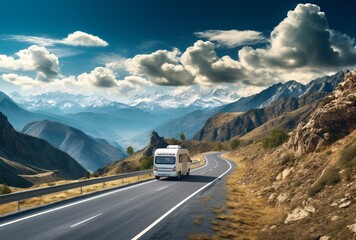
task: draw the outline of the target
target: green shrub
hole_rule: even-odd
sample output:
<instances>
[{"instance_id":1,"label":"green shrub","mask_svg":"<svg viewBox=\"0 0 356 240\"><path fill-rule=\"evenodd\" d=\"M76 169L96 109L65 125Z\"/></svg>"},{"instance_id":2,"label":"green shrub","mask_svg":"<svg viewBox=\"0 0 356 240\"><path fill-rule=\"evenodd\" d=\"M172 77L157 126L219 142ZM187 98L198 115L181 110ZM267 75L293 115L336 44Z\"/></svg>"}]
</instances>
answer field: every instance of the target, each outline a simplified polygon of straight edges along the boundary
<instances>
[{"instance_id":1,"label":"green shrub","mask_svg":"<svg viewBox=\"0 0 356 240\"><path fill-rule=\"evenodd\" d=\"M179 137L180 141L185 141L186 139L185 134L184 133L180 133Z\"/></svg>"},{"instance_id":2,"label":"green shrub","mask_svg":"<svg viewBox=\"0 0 356 240\"><path fill-rule=\"evenodd\" d=\"M339 169L335 167L332 167L327 169L319 180L312 186L310 188L308 191L308 195L310 196L314 196L315 194L319 192L327 185L334 185L340 182L341 178L340 179Z\"/></svg>"},{"instance_id":3,"label":"green shrub","mask_svg":"<svg viewBox=\"0 0 356 240\"><path fill-rule=\"evenodd\" d=\"M272 137L262 139L262 145L264 149L273 148L280 146L282 144L287 141L289 137L287 133L286 133L282 130L273 130L271 136Z\"/></svg>"},{"instance_id":4,"label":"green shrub","mask_svg":"<svg viewBox=\"0 0 356 240\"><path fill-rule=\"evenodd\" d=\"M148 156L144 157L141 157L139 161L140 161L140 168L141 170L150 169L153 167L153 156L147 157Z\"/></svg>"},{"instance_id":5,"label":"green shrub","mask_svg":"<svg viewBox=\"0 0 356 240\"><path fill-rule=\"evenodd\" d=\"M230 149L232 150L236 150L240 145L240 141L239 140L235 138L236 139L231 140L230 143Z\"/></svg>"},{"instance_id":6,"label":"green shrub","mask_svg":"<svg viewBox=\"0 0 356 240\"><path fill-rule=\"evenodd\" d=\"M8 185L4 184L3 184L1 188L0 194L7 194L11 193L11 190Z\"/></svg>"}]
</instances>

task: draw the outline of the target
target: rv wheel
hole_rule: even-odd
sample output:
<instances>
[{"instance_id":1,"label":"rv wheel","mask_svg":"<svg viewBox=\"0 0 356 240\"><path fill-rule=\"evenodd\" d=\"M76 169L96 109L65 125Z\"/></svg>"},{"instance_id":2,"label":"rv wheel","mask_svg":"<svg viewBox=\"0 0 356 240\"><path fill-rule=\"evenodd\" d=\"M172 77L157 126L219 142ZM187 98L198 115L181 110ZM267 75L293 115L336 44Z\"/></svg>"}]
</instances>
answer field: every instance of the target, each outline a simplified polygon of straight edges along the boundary
<instances>
[{"instance_id":1,"label":"rv wheel","mask_svg":"<svg viewBox=\"0 0 356 240\"><path fill-rule=\"evenodd\" d=\"M185 174L188 176L190 175L190 169L187 170L189 171Z\"/></svg>"},{"instance_id":2,"label":"rv wheel","mask_svg":"<svg viewBox=\"0 0 356 240\"><path fill-rule=\"evenodd\" d=\"M158 176L156 176L155 179L159 180L161 178Z\"/></svg>"},{"instance_id":3,"label":"rv wheel","mask_svg":"<svg viewBox=\"0 0 356 240\"><path fill-rule=\"evenodd\" d=\"M177 177L178 180L182 179L181 178L181 172L179 170Z\"/></svg>"}]
</instances>

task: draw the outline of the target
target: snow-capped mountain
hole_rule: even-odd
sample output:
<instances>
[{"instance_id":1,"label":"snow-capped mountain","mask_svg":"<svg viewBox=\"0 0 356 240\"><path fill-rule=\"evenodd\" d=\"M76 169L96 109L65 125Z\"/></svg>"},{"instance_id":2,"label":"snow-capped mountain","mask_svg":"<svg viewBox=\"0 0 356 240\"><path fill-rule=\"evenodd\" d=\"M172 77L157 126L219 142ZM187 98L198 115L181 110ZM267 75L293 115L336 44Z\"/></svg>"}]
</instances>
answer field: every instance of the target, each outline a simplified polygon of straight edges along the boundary
<instances>
[{"instance_id":1,"label":"snow-capped mountain","mask_svg":"<svg viewBox=\"0 0 356 240\"><path fill-rule=\"evenodd\" d=\"M157 110L178 108L195 107L196 109L200 109L213 108L236 101L239 97L236 92L225 89L220 89L198 90L191 89L185 92L177 94L173 93L166 93L162 91L157 91L152 94L146 94L136 95L129 99L128 105L136 107L144 110L153 111Z\"/></svg>"},{"instance_id":2,"label":"snow-capped mountain","mask_svg":"<svg viewBox=\"0 0 356 240\"><path fill-rule=\"evenodd\" d=\"M22 107L30 111L43 111L55 113L72 113L86 111L92 111L94 112L109 108L112 109L121 109L130 108L130 106L117 102L112 101L100 95L95 95L87 96L79 94L77 95L61 92L50 92L38 95L23 96L16 92L11 94L11 97Z\"/></svg>"}]
</instances>

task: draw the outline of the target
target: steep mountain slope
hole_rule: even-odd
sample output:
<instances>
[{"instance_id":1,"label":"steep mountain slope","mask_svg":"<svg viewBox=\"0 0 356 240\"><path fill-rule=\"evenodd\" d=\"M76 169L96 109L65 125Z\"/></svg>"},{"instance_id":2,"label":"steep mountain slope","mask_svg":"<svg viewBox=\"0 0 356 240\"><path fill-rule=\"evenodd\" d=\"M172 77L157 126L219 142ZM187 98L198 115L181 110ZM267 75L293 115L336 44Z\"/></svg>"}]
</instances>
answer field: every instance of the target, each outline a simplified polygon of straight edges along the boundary
<instances>
[{"instance_id":1,"label":"steep mountain slope","mask_svg":"<svg viewBox=\"0 0 356 240\"><path fill-rule=\"evenodd\" d=\"M263 108L268 105L277 100L285 98L292 97L298 98L304 94L308 95L319 92L327 92L331 93L337 84L341 82L348 71L340 71L333 75L315 79L306 85L304 85L295 81L290 81L283 84L279 83L273 85L257 94L247 97L241 98L235 102L219 108L219 112L245 112L251 109Z\"/></svg>"},{"instance_id":2,"label":"steep mountain slope","mask_svg":"<svg viewBox=\"0 0 356 240\"><path fill-rule=\"evenodd\" d=\"M194 136L193 140L204 141L225 141L237 136L241 136L270 121L273 119L307 105L312 104L303 110L307 112L314 108L318 101L327 94L323 92L319 93L312 94L309 96L305 95L298 99L293 97L285 99L278 100L266 107L261 109L254 109L242 114L237 114L233 117L228 118L224 121L219 120L225 117L222 116L230 115L230 113L221 113L207 120L205 126ZM289 121L286 126L290 130L294 128L299 122L295 120ZM309 117L302 114L305 117L299 119L304 120ZM273 125L279 125L275 120ZM281 117L279 120L283 120Z\"/></svg>"},{"instance_id":3,"label":"steep mountain slope","mask_svg":"<svg viewBox=\"0 0 356 240\"><path fill-rule=\"evenodd\" d=\"M300 124L293 133L293 136L289 142L289 146L293 148L299 155L316 150L320 150L323 146L331 144L337 140L346 136L356 129L356 72L349 72L346 76L344 81L337 86L334 92L323 100L320 107L315 112L310 119L305 125Z\"/></svg>"},{"instance_id":4,"label":"steep mountain slope","mask_svg":"<svg viewBox=\"0 0 356 240\"><path fill-rule=\"evenodd\" d=\"M23 134L15 131L6 118L1 112L0 115L0 145L1 169L5 171L0 171L0 178L2 182L11 185L21 187L26 187L30 185L31 180L23 180L22 174L28 175L48 173L50 174L55 173L57 179L77 179L84 176L87 172L84 168L71 157L69 155L54 147L44 140Z\"/></svg>"},{"instance_id":5,"label":"steep mountain slope","mask_svg":"<svg viewBox=\"0 0 356 240\"><path fill-rule=\"evenodd\" d=\"M54 146L67 153L79 162L83 167L92 172L116 160L122 159L127 156L124 152L114 147L104 140L100 139L96 139L79 130L60 123L46 120L43 121L33 122L26 125L21 131L22 133L46 140L47 141Z\"/></svg>"},{"instance_id":6,"label":"steep mountain slope","mask_svg":"<svg viewBox=\"0 0 356 240\"><path fill-rule=\"evenodd\" d=\"M21 129L24 125L28 123L28 122L41 120L50 118L52 118L43 114L35 113L33 113L23 109L16 104L12 99L2 92L0 92L0 112L1 112L6 115L11 123L15 128L16 129Z\"/></svg>"}]
</instances>

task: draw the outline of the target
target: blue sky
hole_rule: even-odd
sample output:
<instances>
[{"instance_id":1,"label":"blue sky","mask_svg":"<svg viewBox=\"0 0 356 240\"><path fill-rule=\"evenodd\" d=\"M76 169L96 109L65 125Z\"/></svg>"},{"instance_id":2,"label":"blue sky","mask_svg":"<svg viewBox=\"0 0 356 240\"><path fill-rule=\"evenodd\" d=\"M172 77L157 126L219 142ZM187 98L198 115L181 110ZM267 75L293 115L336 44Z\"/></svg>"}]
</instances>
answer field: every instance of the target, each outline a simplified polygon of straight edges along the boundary
<instances>
[{"instance_id":1,"label":"blue sky","mask_svg":"<svg viewBox=\"0 0 356 240\"><path fill-rule=\"evenodd\" d=\"M316 5L296 5L306 2L281 0L271 1L181 1L136 0L126 1L81 1L59 0L47 1L43 0L21 1L2 1L0 11L0 87L7 93L16 90L23 94L35 94L39 92L55 90L81 92L85 94L100 93L116 99L124 100L134 93L162 89L178 91L193 87L229 87L237 90L240 95L247 95L276 82L294 79L305 83L314 77L332 73L340 69L353 68L356 64L354 15L355 3L341 0L306 1Z\"/></svg>"}]
</instances>

